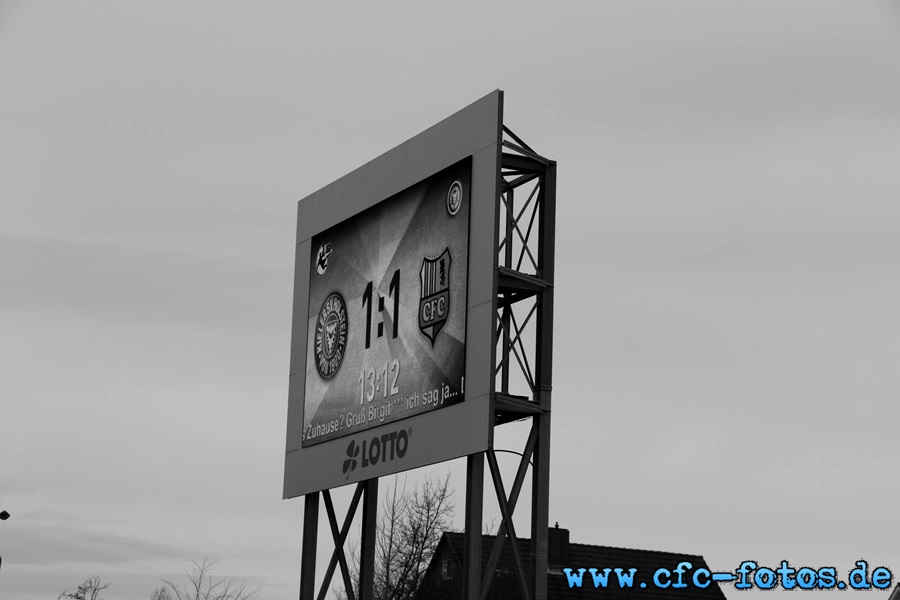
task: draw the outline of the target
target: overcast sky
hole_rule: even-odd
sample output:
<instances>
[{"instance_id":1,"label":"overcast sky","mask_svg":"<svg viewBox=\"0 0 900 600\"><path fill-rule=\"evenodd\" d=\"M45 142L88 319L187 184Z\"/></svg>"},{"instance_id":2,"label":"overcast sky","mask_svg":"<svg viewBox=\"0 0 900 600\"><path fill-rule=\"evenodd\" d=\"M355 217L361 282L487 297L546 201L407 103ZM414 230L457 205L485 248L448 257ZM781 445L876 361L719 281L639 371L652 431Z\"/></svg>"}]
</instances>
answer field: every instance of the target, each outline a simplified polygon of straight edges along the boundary
<instances>
[{"instance_id":1,"label":"overcast sky","mask_svg":"<svg viewBox=\"0 0 900 600\"><path fill-rule=\"evenodd\" d=\"M221 575L242 575L272 600L298 597L303 500L281 500L297 201L496 88L505 90L505 122L535 149L559 163L554 398L550 520L570 529L576 542L703 554L714 569L732 570L744 559L849 570L859 558L900 570L900 456L897 430L900 413L900 9L896 3L831 1L536 3L532 2L378 3L33 1L0 0L0 507L13 515L0 525L0 598L48 599L96 574L111 583L107 599L146 598L162 577L178 577L193 559L213 558ZM458 460L433 472L452 470L461 525L464 471ZM324 528L320 553L331 553Z\"/></svg>"}]
</instances>

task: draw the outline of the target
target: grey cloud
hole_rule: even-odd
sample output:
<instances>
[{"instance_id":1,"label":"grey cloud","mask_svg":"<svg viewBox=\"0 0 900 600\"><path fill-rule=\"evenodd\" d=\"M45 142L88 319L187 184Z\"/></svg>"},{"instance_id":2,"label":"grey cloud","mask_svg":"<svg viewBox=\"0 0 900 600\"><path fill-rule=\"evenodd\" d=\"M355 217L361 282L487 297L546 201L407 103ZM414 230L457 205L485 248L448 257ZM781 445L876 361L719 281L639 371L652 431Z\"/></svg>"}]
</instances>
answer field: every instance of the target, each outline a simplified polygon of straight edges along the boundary
<instances>
[{"instance_id":1,"label":"grey cloud","mask_svg":"<svg viewBox=\"0 0 900 600\"><path fill-rule=\"evenodd\" d=\"M79 525L83 520L77 517L68 518L64 513L58 513L51 519L44 518L32 520L25 514L18 516L16 527L7 527L4 531L4 543L6 547L4 563L27 566L60 567L64 565L83 564L95 564L138 563L155 559L195 555L188 549L146 540L126 537L112 532L106 532L93 528L86 528Z\"/></svg>"},{"instance_id":2,"label":"grey cloud","mask_svg":"<svg viewBox=\"0 0 900 600\"><path fill-rule=\"evenodd\" d=\"M0 305L8 310L47 311L102 320L166 323L194 327L274 329L283 324L285 315L289 310L290 274L270 268L248 265L235 258L198 259L189 255L163 251L151 252L118 245L17 237L0 234L0 269L4 274L4 285L0 294Z\"/></svg>"}]
</instances>

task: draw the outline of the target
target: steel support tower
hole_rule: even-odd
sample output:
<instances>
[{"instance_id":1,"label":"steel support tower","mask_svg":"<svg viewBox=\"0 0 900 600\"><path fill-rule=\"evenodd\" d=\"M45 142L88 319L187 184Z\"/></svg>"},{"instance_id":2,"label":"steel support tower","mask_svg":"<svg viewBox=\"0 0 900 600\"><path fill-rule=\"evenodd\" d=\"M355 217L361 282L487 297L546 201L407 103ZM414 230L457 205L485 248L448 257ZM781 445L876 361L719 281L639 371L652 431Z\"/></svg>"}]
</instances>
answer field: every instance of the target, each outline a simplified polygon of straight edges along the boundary
<instances>
[{"instance_id":1,"label":"steel support tower","mask_svg":"<svg viewBox=\"0 0 900 600\"><path fill-rule=\"evenodd\" d=\"M502 131L499 186L496 204L498 227L495 278L495 390L491 393L492 411L490 446L486 452L467 457L466 518L464 580L466 600L487 600L494 572L505 544L509 544L515 564L520 594L525 600L547 598L548 534L552 370L554 264L556 185L556 163L540 155L504 125ZM521 454L517 471L508 492L497 462L493 433L497 426L520 420L530 420L530 432ZM483 571L481 558L485 460L503 519ZM532 468L531 529L530 556L521 556L512 519L530 464Z\"/></svg>"},{"instance_id":2,"label":"steel support tower","mask_svg":"<svg viewBox=\"0 0 900 600\"><path fill-rule=\"evenodd\" d=\"M468 456L465 501L465 538L462 597L468 600L487 600L494 574L503 549L508 544L513 557L520 594L526 600L547 599L548 540L555 222L556 192L556 163L538 153L506 126L500 125L497 148L500 170L495 197L495 236L492 362L494 366L494 384L490 396L489 449ZM378 478L358 482L342 524L338 522L330 490L321 491L334 544L323 582L316 593L315 576L320 492L305 494L300 600L325 600L333 576L339 567L348 600L356 600L355 588L361 600L370 600L373 594ZM515 421L530 421L530 433L519 455L520 460L511 485L503 479L494 448L494 429ZM492 549L482 569L482 533L485 486L485 463L502 518ZM528 555L521 554L513 518L530 465L532 490L530 524L531 543ZM344 547L351 525L362 503L362 521L358 588L354 586Z\"/></svg>"}]
</instances>

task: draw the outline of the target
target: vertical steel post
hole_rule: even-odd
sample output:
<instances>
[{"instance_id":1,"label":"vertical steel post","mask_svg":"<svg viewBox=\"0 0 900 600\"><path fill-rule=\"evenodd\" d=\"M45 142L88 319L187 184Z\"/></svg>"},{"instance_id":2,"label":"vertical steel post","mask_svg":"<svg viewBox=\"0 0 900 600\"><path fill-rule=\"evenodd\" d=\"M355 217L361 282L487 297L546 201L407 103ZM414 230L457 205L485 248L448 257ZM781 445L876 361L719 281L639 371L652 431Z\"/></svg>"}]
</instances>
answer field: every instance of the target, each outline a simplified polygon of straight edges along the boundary
<instances>
[{"instance_id":1,"label":"vertical steel post","mask_svg":"<svg viewBox=\"0 0 900 600\"><path fill-rule=\"evenodd\" d=\"M542 600L546 598L548 559L549 496L550 478L550 441L552 368L554 253L555 243L556 163L551 161L546 167L543 179L540 200L541 216L538 254L538 268L540 277L551 285L543 289L538 297L537 326L537 352L536 383L538 390L540 407L544 412L536 417L539 433L534 455L532 498L532 551L534 558L534 584L535 598Z\"/></svg>"},{"instance_id":2,"label":"vertical steel post","mask_svg":"<svg viewBox=\"0 0 900 600\"><path fill-rule=\"evenodd\" d=\"M510 337L511 314L512 308L508 303L502 310L502 327L503 335L501 347L503 359L501 375L501 393L509 394L510 359L511 350ZM511 187L506 190L506 205L505 214L506 218L505 251L503 266L511 269L513 262L513 239L515 214L514 209L514 191Z\"/></svg>"},{"instance_id":3,"label":"vertical steel post","mask_svg":"<svg viewBox=\"0 0 900 600\"><path fill-rule=\"evenodd\" d=\"M463 600L476 600L480 597L481 581L481 556L484 482L484 453L476 453L467 457L467 475L465 505L465 527L463 569Z\"/></svg>"},{"instance_id":4,"label":"vertical steel post","mask_svg":"<svg viewBox=\"0 0 900 600\"><path fill-rule=\"evenodd\" d=\"M532 534L531 545L533 561L533 588L535 600L545 600L547 587L548 557L549 490L549 474L550 412L534 417L537 421L539 434L533 457L532 500L531 530Z\"/></svg>"},{"instance_id":5,"label":"vertical steel post","mask_svg":"<svg viewBox=\"0 0 900 600\"><path fill-rule=\"evenodd\" d=\"M378 496L378 477L365 481L364 487L362 527L361 537L360 576L359 600L374 600L374 577L377 529L376 524Z\"/></svg>"},{"instance_id":6,"label":"vertical steel post","mask_svg":"<svg viewBox=\"0 0 900 600\"><path fill-rule=\"evenodd\" d=\"M300 600L314 600L315 572L319 503L319 491L305 495L301 564Z\"/></svg>"}]
</instances>

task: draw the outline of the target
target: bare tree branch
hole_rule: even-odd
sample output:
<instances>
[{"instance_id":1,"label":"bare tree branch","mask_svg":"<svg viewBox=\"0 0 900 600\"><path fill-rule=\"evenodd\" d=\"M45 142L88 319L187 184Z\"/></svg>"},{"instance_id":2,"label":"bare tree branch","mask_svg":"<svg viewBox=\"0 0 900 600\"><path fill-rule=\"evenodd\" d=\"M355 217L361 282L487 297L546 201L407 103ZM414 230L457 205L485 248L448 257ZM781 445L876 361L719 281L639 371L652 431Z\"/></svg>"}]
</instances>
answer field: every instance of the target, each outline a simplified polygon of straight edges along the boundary
<instances>
[{"instance_id":1,"label":"bare tree branch","mask_svg":"<svg viewBox=\"0 0 900 600\"><path fill-rule=\"evenodd\" d=\"M454 511L453 492L449 486L449 473L442 481L429 477L417 488L411 492L407 491L405 478L401 488L395 475L393 489L383 500L376 528L376 560L374 578L374 593L376 600L413 600L443 532L449 529ZM353 550L349 555L351 575L354 583L354 592L358 591L359 571L359 553ZM333 596L338 600L347 600L346 591L336 591Z\"/></svg>"},{"instance_id":2,"label":"bare tree branch","mask_svg":"<svg viewBox=\"0 0 900 600\"><path fill-rule=\"evenodd\" d=\"M202 563L192 562L193 568L190 573L185 571L190 584L180 587L173 582L163 579L165 587L155 592L156 597L151 596L152 600L253 600L259 595L260 589L248 590L244 581L234 577L226 578L214 581L211 572L215 563L206 558Z\"/></svg>"},{"instance_id":3,"label":"bare tree branch","mask_svg":"<svg viewBox=\"0 0 900 600\"><path fill-rule=\"evenodd\" d=\"M86 580L76 588L76 592L70 592L66 590L58 596L58 600L66 599L71 600L103 600L98 597L101 591L109 587L109 583L102 585L100 577L94 577Z\"/></svg>"}]
</instances>

